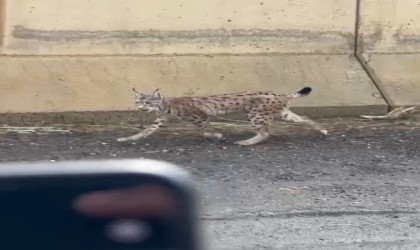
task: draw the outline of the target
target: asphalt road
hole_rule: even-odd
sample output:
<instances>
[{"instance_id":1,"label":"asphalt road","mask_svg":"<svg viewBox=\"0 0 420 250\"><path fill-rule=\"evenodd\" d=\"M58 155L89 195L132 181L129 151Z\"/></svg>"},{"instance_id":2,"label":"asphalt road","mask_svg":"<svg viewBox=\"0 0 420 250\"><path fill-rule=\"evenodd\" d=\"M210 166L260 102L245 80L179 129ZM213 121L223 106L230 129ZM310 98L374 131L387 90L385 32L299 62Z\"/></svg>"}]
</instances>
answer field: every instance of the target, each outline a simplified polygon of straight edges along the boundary
<instances>
[{"instance_id":1,"label":"asphalt road","mask_svg":"<svg viewBox=\"0 0 420 250\"><path fill-rule=\"evenodd\" d=\"M170 161L187 169L192 175L202 196L202 209L201 213L204 235L209 249L332 249L420 249L420 119L389 122L333 119L322 121L331 133L326 137L302 126L280 124L276 127L274 136L266 143L252 147L235 146L231 142L251 136L247 128L241 125L237 128L225 125L216 125L229 138L222 142L201 138L185 127L165 131L136 143L116 143L115 138L133 134L135 129L123 126L109 127L86 127L58 126L51 128L0 128L0 161L29 161L40 160L57 161L71 159L138 158L142 157Z\"/></svg>"}]
</instances>

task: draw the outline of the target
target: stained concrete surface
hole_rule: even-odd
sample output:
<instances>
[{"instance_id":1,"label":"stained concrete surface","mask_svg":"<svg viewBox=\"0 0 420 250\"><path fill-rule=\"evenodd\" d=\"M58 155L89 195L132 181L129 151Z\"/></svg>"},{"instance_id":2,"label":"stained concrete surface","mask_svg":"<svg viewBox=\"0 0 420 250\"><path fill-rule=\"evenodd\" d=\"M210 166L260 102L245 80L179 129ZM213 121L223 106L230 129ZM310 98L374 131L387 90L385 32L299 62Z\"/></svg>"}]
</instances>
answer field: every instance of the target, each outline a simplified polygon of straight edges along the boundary
<instances>
[{"instance_id":1,"label":"stained concrete surface","mask_svg":"<svg viewBox=\"0 0 420 250\"><path fill-rule=\"evenodd\" d=\"M420 8L420 2L417 0L408 0L404 1L396 0L362 0L359 1L358 16L359 25L358 30L358 42L359 52L362 51L365 53L377 54L381 53L386 54L393 53L397 54L410 53L420 53L420 15L418 15Z\"/></svg>"},{"instance_id":2,"label":"stained concrete surface","mask_svg":"<svg viewBox=\"0 0 420 250\"><path fill-rule=\"evenodd\" d=\"M232 145L233 141L251 136L248 126L240 123L236 126L218 123L213 126L217 130L223 131L227 139L221 142L202 138L193 134L189 126L181 126L175 129L168 129L147 139L133 143L118 144L114 138L134 134L138 127L118 126L92 126L88 127L60 126L38 128L0 127L0 161L32 161L37 160L58 161L70 159L135 158L142 157L169 161L180 165L189 171L196 182L202 199L201 219L208 249L332 249L420 249L420 118L412 118L408 120L392 121L368 121L356 119L330 119L320 120L331 132L325 137L300 125L280 123L275 126L275 135L268 142L257 146L243 147Z\"/></svg>"},{"instance_id":3,"label":"stained concrete surface","mask_svg":"<svg viewBox=\"0 0 420 250\"><path fill-rule=\"evenodd\" d=\"M367 68L370 72L379 88L384 95L392 110L393 109L400 106L405 106L420 105L420 54L364 54L363 58L368 67Z\"/></svg>"},{"instance_id":4,"label":"stained concrete surface","mask_svg":"<svg viewBox=\"0 0 420 250\"><path fill-rule=\"evenodd\" d=\"M272 91L276 93L288 93L295 92L304 87L309 86L313 88L313 92L308 97L291 100L290 106L302 114L313 116L353 116L361 114L385 114L388 108L380 93L355 57L348 55L245 55L239 56L223 55L218 56L170 56L146 57L138 56L106 57L102 56L92 57L0 57L0 87L3 91L0 100L0 123L9 117L18 114L23 117L37 113L54 114L59 113L63 121L76 123L82 120L70 112L84 112L85 120L95 120L97 113L134 110L132 86L140 91L149 93L160 87L163 95L168 97L183 96L198 96L249 91ZM126 120L126 116L115 116L113 112L109 117L115 124Z\"/></svg>"},{"instance_id":5,"label":"stained concrete surface","mask_svg":"<svg viewBox=\"0 0 420 250\"><path fill-rule=\"evenodd\" d=\"M120 55L186 54L263 53L351 53L354 43L354 21L356 17L356 3L352 1L323 0L301 1L288 1L266 0L262 1L246 0L224 1L204 0L200 1L184 0L171 1L159 0L151 2L146 0L127 1L101 0L66 0L58 2L54 0L21 0L19 1L7 1L4 11L4 46L0 48L0 53L11 55Z\"/></svg>"}]
</instances>

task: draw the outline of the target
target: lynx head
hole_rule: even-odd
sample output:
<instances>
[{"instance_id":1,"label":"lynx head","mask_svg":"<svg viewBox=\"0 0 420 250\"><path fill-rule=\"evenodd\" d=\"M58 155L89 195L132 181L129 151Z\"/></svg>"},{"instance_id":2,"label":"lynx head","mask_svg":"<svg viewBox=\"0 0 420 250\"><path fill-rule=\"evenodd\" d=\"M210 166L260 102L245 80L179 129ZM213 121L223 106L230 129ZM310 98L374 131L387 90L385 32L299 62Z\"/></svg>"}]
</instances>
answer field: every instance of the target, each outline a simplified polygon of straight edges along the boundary
<instances>
[{"instance_id":1,"label":"lynx head","mask_svg":"<svg viewBox=\"0 0 420 250\"><path fill-rule=\"evenodd\" d=\"M163 98L159 91L159 89L157 89L150 95L145 94L138 92L134 87L133 90L135 93L135 101L134 101L138 108L139 109L146 112L155 112L162 111L164 108Z\"/></svg>"}]
</instances>

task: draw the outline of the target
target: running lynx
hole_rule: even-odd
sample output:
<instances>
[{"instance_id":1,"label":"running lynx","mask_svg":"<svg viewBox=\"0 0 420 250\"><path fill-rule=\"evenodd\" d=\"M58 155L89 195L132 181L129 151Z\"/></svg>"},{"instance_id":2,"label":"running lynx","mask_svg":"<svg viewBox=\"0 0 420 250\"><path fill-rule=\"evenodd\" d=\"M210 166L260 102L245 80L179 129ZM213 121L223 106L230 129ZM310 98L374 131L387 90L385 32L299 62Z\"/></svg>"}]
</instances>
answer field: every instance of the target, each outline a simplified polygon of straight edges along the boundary
<instances>
[{"instance_id":1,"label":"running lynx","mask_svg":"<svg viewBox=\"0 0 420 250\"><path fill-rule=\"evenodd\" d=\"M206 137L223 138L222 134L214 132L208 132L209 117L241 111L245 112L249 121L256 131L256 135L249 139L236 142L236 144L243 145L253 145L261 142L269 137L270 133L270 127L275 117L278 116L284 120L308 124L325 135L328 131L312 120L297 115L289 110L288 105L289 100L309 95L312 90L310 87L306 87L295 93L289 94L277 94L270 92L249 92L217 95L202 97L163 97L160 93L158 89L149 95L139 92L133 88L135 95L135 103L140 110L147 112L152 112L157 113L158 117L153 124L137 134L131 136L117 139L120 142L129 141L144 138L152 134L166 123L169 117L174 117L180 120L190 122L194 124L198 127L200 133Z\"/></svg>"}]
</instances>

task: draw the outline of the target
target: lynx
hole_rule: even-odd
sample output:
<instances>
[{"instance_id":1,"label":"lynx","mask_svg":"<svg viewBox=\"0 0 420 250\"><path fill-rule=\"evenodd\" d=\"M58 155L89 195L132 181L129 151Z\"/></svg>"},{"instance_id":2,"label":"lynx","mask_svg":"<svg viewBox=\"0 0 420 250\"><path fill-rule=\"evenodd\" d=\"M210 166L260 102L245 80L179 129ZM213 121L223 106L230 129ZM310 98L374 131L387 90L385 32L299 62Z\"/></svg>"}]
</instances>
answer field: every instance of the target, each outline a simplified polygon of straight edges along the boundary
<instances>
[{"instance_id":1,"label":"lynx","mask_svg":"<svg viewBox=\"0 0 420 250\"><path fill-rule=\"evenodd\" d=\"M254 128L256 132L255 136L246 140L237 141L235 144L244 145L253 145L261 142L267 139L270 134L270 127L275 117L278 116L284 120L307 124L327 136L327 131L322 126L307 118L302 117L290 111L288 107L289 100L309 95L312 90L310 87L306 87L295 93L289 94L276 94L268 91L262 92L248 92L217 95L202 97L175 97L171 98L162 96L158 88L150 95L138 92L134 87L135 97L135 103L140 110L146 112L152 112L157 113L158 117L153 124L137 134L131 136L117 139L120 142L129 141L144 138L152 134L161 127L165 126L169 117L174 117L180 120L190 122L196 125L199 131L203 136L221 139L224 136L220 133L207 131L209 124L209 118L223 114L227 114L239 111L244 111L249 121Z\"/></svg>"}]
</instances>

